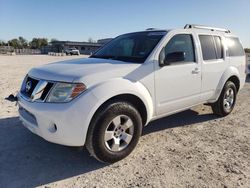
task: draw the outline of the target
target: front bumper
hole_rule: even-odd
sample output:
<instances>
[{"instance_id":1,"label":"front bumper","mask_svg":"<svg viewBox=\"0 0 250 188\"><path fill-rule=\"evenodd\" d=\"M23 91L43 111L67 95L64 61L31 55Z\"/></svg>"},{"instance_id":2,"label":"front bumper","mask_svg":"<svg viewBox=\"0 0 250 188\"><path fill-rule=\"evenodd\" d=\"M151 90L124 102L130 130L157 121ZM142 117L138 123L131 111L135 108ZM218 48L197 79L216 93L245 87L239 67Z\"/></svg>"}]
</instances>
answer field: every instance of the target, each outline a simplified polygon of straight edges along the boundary
<instances>
[{"instance_id":1,"label":"front bumper","mask_svg":"<svg viewBox=\"0 0 250 188\"><path fill-rule=\"evenodd\" d=\"M86 92L81 95L72 101L67 103L49 103L31 102L24 99L20 93L18 95L19 117L25 127L35 134L36 134L48 141L59 144L71 146L80 146L84 145L89 124L92 116L94 112L94 106L97 102L96 97L90 92Z\"/></svg>"}]
</instances>

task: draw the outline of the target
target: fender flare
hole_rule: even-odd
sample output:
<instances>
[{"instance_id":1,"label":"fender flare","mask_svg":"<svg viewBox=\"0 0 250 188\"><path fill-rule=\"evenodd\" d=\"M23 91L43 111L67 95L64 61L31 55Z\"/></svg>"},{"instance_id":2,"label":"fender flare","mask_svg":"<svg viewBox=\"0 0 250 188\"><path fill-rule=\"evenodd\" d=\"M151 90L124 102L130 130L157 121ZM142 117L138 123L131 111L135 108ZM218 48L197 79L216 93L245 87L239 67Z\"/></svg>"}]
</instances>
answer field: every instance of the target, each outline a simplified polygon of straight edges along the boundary
<instances>
[{"instance_id":1,"label":"fender flare","mask_svg":"<svg viewBox=\"0 0 250 188\"><path fill-rule=\"evenodd\" d=\"M230 77L235 76L237 77L240 82L240 74L237 68L233 66L231 66L227 68L223 73L217 86L214 97L211 98L213 99L208 102L213 102L217 101L226 82Z\"/></svg>"}]
</instances>

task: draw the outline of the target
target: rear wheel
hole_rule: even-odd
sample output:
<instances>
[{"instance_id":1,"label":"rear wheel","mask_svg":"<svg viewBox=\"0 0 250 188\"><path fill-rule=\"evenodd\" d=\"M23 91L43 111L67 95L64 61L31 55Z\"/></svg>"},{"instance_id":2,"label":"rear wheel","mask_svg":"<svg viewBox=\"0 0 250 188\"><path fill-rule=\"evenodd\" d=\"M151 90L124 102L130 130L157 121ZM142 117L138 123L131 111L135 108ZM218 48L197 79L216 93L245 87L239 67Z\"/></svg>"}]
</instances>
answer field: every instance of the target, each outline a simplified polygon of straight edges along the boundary
<instances>
[{"instance_id":1,"label":"rear wheel","mask_svg":"<svg viewBox=\"0 0 250 188\"><path fill-rule=\"evenodd\" d=\"M237 91L236 87L234 83L230 81L227 81L222 91L218 100L214 103L211 106L214 113L215 114L221 116L225 116L231 113L235 105L236 99Z\"/></svg>"},{"instance_id":2,"label":"rear wheel","mask_svg":"<svg viewBox=\"0 0 250 188\"><path fill-rule=\"evenodd\" d=\"M102 162L109 163L113 163L118 161L124 158L130 154L137 144L142 131L142 122L140 114L134 106L126 102L117 101L117 102L110 103L105 105L97 112L92 121L90 125L88 133L86 142L86 146L91 155L97 159Z\"/></svg>"}]
</instances>

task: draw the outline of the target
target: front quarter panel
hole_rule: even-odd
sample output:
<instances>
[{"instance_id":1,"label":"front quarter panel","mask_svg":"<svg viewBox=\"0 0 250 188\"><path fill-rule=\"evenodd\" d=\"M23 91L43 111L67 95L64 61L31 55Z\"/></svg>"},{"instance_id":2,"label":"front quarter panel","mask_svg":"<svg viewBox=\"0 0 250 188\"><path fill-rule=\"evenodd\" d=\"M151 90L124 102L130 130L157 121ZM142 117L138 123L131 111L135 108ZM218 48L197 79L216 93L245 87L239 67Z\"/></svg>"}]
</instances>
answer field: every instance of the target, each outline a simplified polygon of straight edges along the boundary
<instances>
[{"instance_id":1,"label":"front quarter panel","mask_svg":"<svg viewBox=\"0 0 250 188\"><path fill-rule=\"evenodd\" d=\"M153 113L153 101L151 96L149 92L145 86L141 83L137 81L134 82L127 79L121 78L118 78L114 79L108 80L102 83L98 84L92 88L89 89L91 89L91 93L97 98L97 104L96 102L94 109L93 107L94 112L104 103L111 98L122 94L131 94L136 96L140 98L145 105L147 110L147 123L152 119ZM92 115L90 116L93 116L93 112Z\"/></svg>"}]
</instances>

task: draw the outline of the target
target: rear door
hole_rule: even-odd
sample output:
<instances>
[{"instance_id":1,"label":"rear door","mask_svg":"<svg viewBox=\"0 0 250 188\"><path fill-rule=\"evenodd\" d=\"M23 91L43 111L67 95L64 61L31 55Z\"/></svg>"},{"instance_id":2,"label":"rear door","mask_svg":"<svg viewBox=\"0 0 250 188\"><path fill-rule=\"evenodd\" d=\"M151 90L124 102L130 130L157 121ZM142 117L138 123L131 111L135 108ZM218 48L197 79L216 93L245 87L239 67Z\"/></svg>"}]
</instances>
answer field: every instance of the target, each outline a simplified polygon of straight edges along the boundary
<instances>
[{"instance_id":1,"label":"rear door","mask_svg":"<svg viewBox=\"0 0 250 188\"><path fill-rule=\"evenodd\" d=\"M202 94L201 96L204 101L209 99L214 96L216 90L220 80L224 71L227 66L228 59L225 55L226 52L222 44L224 43L224 37L219 34L209 35L211 34L204 33L206 34L200 33L198 33L199 43L200 41L201 59L200 57L202 64Z\"/></svg>"}]
</instances>

